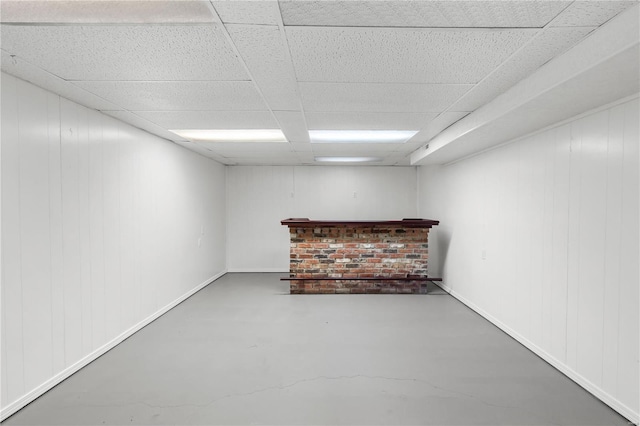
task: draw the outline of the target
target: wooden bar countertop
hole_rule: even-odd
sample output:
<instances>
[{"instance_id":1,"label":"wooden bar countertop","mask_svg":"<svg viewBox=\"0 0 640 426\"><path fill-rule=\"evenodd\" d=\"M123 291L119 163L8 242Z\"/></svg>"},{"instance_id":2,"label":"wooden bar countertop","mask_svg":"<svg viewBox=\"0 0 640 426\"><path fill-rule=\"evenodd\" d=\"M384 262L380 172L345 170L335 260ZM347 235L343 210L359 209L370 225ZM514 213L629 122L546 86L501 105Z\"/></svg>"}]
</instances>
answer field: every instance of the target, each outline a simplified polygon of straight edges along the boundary
<instances>
[{"instance_id":1,"label":"wooden bar countertop","mask_svg":"<svg viewBox=\"0 0 640 426\"><path fill-rule=\"evenodd\" d=\"M344 221L334 220L311 220L307 218L289 218L281 221L281 224L291 227L347 227L345 226L354 227L387 226L402 227L425 228L431 228L431 227L439 224L439 221L435 220L416 218L408 218L400 220L377 221L375 220L348 220Z\"/></svg>"}]
</instances>

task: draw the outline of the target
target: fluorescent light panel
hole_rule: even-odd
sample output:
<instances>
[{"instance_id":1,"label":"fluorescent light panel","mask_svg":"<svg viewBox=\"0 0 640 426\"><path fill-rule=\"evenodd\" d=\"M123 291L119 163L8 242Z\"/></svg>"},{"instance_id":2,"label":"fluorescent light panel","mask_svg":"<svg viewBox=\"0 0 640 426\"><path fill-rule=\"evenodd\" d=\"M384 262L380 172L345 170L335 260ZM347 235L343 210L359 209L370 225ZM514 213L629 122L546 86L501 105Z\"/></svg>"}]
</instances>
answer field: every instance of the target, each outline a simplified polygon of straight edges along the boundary
<instances>
[{"instance_id":1,"label":"fluorescent light panel","mask_svg":"<svg viewBox=\"0 0 640 426\"><path fill-rule=\"evenodd\" d=\"M407 130L310 130L309 135L312 143L405 143L419 131Z\"/></svg>"},{"instance_id":2,"label":"fluorescent light panel","mask_svg":"<svg viewBox=\"0 0 640 426\"><path fill-rule=\"evenodd\" d=\"M315 157L315 162L334 162L341 163L362 162L378 162L383 160L379 157Z\"/></svg>"},{"instance_id":3,"label":"fluorescent light panel","mask_svg":"<svg viewBox=\"0 0 640 426\"><path fill-rule=\"evenodd\" d=\"M186 139L197 142L288 142L281 129L178 129L170 131Z\"/></svg>"}]
</instances>

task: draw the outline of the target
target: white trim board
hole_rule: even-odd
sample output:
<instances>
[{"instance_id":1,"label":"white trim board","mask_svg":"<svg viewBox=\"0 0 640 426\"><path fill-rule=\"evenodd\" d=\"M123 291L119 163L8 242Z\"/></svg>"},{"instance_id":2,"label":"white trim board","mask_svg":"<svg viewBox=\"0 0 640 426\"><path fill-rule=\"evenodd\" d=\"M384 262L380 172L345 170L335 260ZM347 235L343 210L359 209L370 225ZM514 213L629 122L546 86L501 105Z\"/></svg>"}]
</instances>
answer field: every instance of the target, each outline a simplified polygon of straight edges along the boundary
<instances>
[{"instance_id":1,"label":"white trim board","mask_svg":"<svg viewBox=\"0 0 640 426\"><path fill-rule=\"evenodd\" d=\"M549 354L532 342L525 338L478 306L474 303L470 301L442 282L437 285L446 292L472 310L490 322L545 361L606 404L614 410L635 424L640 423L640 414L618 400L614 397L556 358Z\"/></svg>"},{"instance_id":2,"label":"white trim board","mask_svg":"<svg viewBox=\"0 0 640 426\"><path fill-rule=\"evenodd\" d=\"M48 391L60 383L122 342L173 308L216 280L225 275L228 271L224 270L223 271L209 278L184 294L133 326L123 332L118 336L92 352L43 383L30 391L17 400L13 402L0 411L0 422L5 420Z\"/></svg>"}]
</instances>

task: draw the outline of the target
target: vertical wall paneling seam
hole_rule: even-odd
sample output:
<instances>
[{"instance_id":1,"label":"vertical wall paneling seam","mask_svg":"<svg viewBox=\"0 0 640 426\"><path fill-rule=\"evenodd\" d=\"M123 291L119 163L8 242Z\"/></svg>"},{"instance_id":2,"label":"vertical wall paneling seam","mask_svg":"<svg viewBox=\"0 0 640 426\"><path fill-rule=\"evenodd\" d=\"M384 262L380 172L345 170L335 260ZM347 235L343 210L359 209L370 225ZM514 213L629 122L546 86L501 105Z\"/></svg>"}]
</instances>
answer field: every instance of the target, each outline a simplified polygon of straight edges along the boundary
<instances>
[{"instance_id":1,"label":"vertical wall paneling seam","mask_svg":"<svg viewBox=\"0 0 640 426\"><path fill-rule=\"evenodd\" d=\"M49 186L48 195L49 195L48 210L48 224L47 228L49 233L49 270L51 275L49 277L50 298L51 312L51 318L49 323L52 341L50 349L50 355L49 359L51 363L51 369L50 376L55 370L54 361L55 357L53 339L55 338L53 316L55 311L54 304L55 297L54 296L53 261L53 257L52 253L53 247L52 239L53 239L51 216L52 218L51 200L50 202L52 191ZM47 165L48 169L47 176L50 187L52 184L50 177L51 175L51 152L52 139L50 124L50 110L49 112L50 105L49 96L47 96L47 161Z\"/></svg>"},{"instance_id":2,"label":"vertical wall paneling seam","mask_svg":"<svg viewBox=\"0 0 640 426\"><path fill-rule=\"evenodd\" d=\"M91 155L90 148L90 130L92 123L89 115L83 108L83 120L85 124L85 139L80 141L80 146L84 155L84 161L86 165L86 174L84 177L86 180L86 188L85 198L87 215L86 230L88 242L86 246L85 257L83 260L87 265L88 271L87 277L89 282L83 283L83 287L89 287L87 295L89 299L88 303L91 308L89 312L90 316L89 325L90 323L90 331L89 335L90 341L88 346L92 351L94 348L95 322L93 313L95 310L93 295L93 270L91 250L93 237L91 230L91 180L90 161Z\"/></svg>"},{"instance_id":3,"label":"vertical wall paneling seam","mask_svg":"<svg viewBox=\"0 0 640 426\"><path fill-rule=\"evenodd\" d=\"M549 164L548 157L550 151L549 144L545 143L546 148L543 154L544 171L543 186L543 219L542 223L545 230L549 229L552 231L553 227L547 225L546 219L547 219L553 210L549 208L548 204L550 189L548 182L550 174L553 169ZM549 343L550 339L547 331L544 326L545 324L544 313L545 309L551 310L549 305L546 301L549 295L546 286L550 277L546 280L543 274L542 279L546 281L541 292L540 304L541 302L540 310L541 314L540 337L539 345L543 348L548 351L550 347ZM548 257L548 248L543 244L541 261L544 265ZM548 238L553 241L552 233ZM552 148L555 144L550 144Z\"/></svg>"},{"instance_id":4,"label":"vertical wall paneling seam","mask_svg":"<svg viewBox=\"0 0 640 426\"><path fill-rule=\"evenodd\" d=\"M224 240L225 254L225 265L224 267L227 272L230 268L229 261L230 256L228 255L229 251L229 239L228 224L230 216L229 207L229 166L225 164L224 166L225 186L225 204L224 208L225 214Z\"/></svg>"},{"instance_id":5,"label":"vertical wall paneling seam","mask_svg":"<svg viewBox=\"0 0 640 426\"><path fill-rule=\"evenodd\" d=\"M113 186L118 190L115 198L118 204L115 212L118 222L118 228L116 237L117 247L122 248L122 234L121 230L122 226L121 204L121 166L122 164L120 150L122 148L121 133L121 126L119 122L116 126L115 150L116 156L115 162L116 166L115 176L117 176L117 184ZM118 325L117 330L121 330L124 324L126 330L126 325L123 321L123 310L121 301L123 297L122 274L122 260L121 251L119 248L117 252L118 278L118 287L119 287L117 300L118 310Z\"/></svg>"},{"instance_id":6,"label":"vertical wall paneling seam","mask_svg":"<svg viewBox=\"0 0 640 426\"><path fill-rule=\"evenodd\" d=\"M602 303L603 323L602 332L602 339L603 345L599 346L601 352L600 357L601 361L600 366L600 372L601 382L600 386L604 387L605 378L604 377L604 342L606 341L605 334L605 328L604 321L606 309L605 303L606 299L605 295L603 292L601 301ZM610 123L611 119L611 110L607 110L607 130L606 134L607 140L607 160L610 155L610 139L611 127ZM606 169L604 197L606 201L609 191L609 173ZM604 225L608 224L609 208L605 206L604 213L605 214L604 221ZM602 270L606 272L606 261L607 257L606 252L602 258ZM604 247L606 251L607 243L609 237L605 226L604 237ZM604 280L607 279L605 274Z\"/></svg>"},{"instance_id":7,"label":"vertical wall paneling seam","mask_svg":"<svg viewBox=\"0 0 640 426\"><path fill-rule=\"evenodd\" d=\"M625 174L624 175L626 161L624 161L625 155L625 148L626 146L625 141L627 122L627 113L622 113L622 150L621 173L621 184L623 188L625 184L624 180ZM619 394L619 383L618 379L619 363L619 355L616 360L616 386L614 390L614 394L617 398ZM621 197L620 220L621 225L623 222L625 207L625 203L624 190ZM616 309L617 318L616 320L617 324L617 341L619 346L620 342L620 309ZM619 253L623 254L623 240L622 235L619 241L620 247ZM622 256L618 256L618 269L622 271ZM621 296L622 292L619 288L617 306L621 307ZM621 227L621 234L623 232ZM618 283L619 287L620 283Z\"/></svg>"},{"instance_id":8,"label":"vertical wall paneling seam","mask_svg":"<svg viewBox=\"0 0 640 426\"><path fill-rule=\"evenodd\" d=\"M577 332L577 326L579 315L577 306L579 302L579 292L580 274L579 267L571 268L571 261L568 264L569 277L567 302L569 306L567 310L567 355L572 354L573 358L571 359L567 356L567 365L578 373L577 362L577 345L578 341ZM579 219L581 212L580 204L581 202L581 189L582 166L581 161L582 159L581 144L576 143L579 138L579 129L576 127L579 120L572 123L570 127L570 138L569 142L572 173L570 176L569 205L569 211L573 210L576 211L575 229L575 238L579 240L581 228ZM572 248L575 244L571 239L571 214L568 227L569 231L567 246L569 253L573 252L576 259L576 265L580 266L580 250ZM573 313L570 308L573 303L572 300L575 300L576 309ZM577 183L572 182L572 176L575 173L577 177ZM576 283L574 289L569 285L572 281ZM572 189L576 190L578 194L572 195ZM573 342L573 347L569 349L569 342ZM572 338L569 337L570 333L574 334ZM571 324L574 328L570 329Z\"/></svg>"},{"instance_id":9,"label":"vertical wall paneling seam","mask_svg":"<svg viewBox=\"0 0 640 426\"><path fill-rule=\"evenodd\" d=\"M17 247L19 263L18 268L18 273L20 289L20 309L22 317L21 322L21 357L22 361L21 365L22 383L23 393L25 389L24 346L24 284L22 281L22 237L21 228L22 216L20 195L18 197L17 203L18 217L18 222L16 226L18 230L18 247ZM20 100L23 97L19 95L21 85L18 85L16 91L16 98L17 124L18 130L17 134L18 144L18 148L17 152L18 156L17 161L18 167L17 180L18 194L21 194L21 175L20 170L22 167L22 144L21 121Z\"/></svg>"},{"instance_id":10,"label":"vertical wall paneling seam","mask_svg":"<svg viewBox=\"0 0 640 426\"><path fill-rule=\"evenodd\" d=\"M571 214L571 179L573 166L572 137L572 124L569 127L569 138L568 145L569 155L567 191L567 196L568 200L567 209L566 250L566 256L565 289L565 318L564 325L565 329L564 338L564 361L568 366L568 333L569 331L568 326L569 304L569 283L570 261L570 238L571 228L570 224Z\"/></svg>"},{"instance_id":11,"label":"vertical wall paneling seam","mask_svg":"<svg viewBox=\"0 0 640 426\"><path fill-rule=\"evenodd\" d=\"M67 338L64 316L64 312L66 312L64 280L64 220L60 220L60 227L61 229L60 234L62 238L60 242L61 254L61 267L62 271L61 276L62 279L60 283L61 286L60 291L62 291L62 311L63 315L62 319L63 323L62 330L63 344L61 345L63 353L63 366L68 366L66 350L66 345L65 343ZM64 196L63 198L62 181L63 164L62 157L62 100L61 96L57 96L58 102L58 118L59 140L60 148L58 154L58 160L60 168L60 178L59 182L60 188L60 198L61 218L62 216L63 206Z\"/></svg>"},{"instance_id":12,"label":"vertical wall paneling seam","mask_svg":"<svg viewBox=\"0 0 640 426\"><path fill-rule=\"evenodd\" d=\"M553 157L553 162L551 170L551 180L552 184L551 188L551 198L550 215L552 222L553 220L556 206L555 205L555 200L556 198L555 193L557 186L557 177L556 175L557 165L556 165L558 156L557 152L558 146L557 137L558 139L558 133L556 128L553 132L553 142L551 148L551 153ZM548 344L549 346L547 350L550 354L552 352L553 340L552 336L553 330L553 319L548 322L549 329L547 330L548 334ZM555 252L553 243L555 240L555 226L551 226L550 237L552 243L551 248L551 259L553 259ZM549 310L552 311L552 299L549 293ZM553 285L552 281L551 285Z\"/></svg>"},{"instance_id":13,"label":"vertical wall paneling seam","mask_svg":"<svg viewBox=\"0 0 640 426\"><path fill-rule=\"evenodd\" d=\"M577 154L579 168L578 173L578 182L577 186L578 190L577 197L577 207L578 212L577 231L576 235L579 242L583 229L580 218L583 213L582 204L583 200L582 193L583 184L582 184L585 171L584 164L584 156L582 140L584 135L584 128L581 124L581 119L572 125L572 129L576 125L580 126L577 130L576 139L578 142ZM575 357L574 369L579 372L579 367L578 363L579 359L578 355L579 337L580 307L581 282L583 275L580 267L582 255L579 247L576 254L577 258L577 276L575 294L576 307L575 312L574 333L575 335L573 352ZM573 144L573 132L571 141Z\"/></svg>"},{"instance_id":14,"label":"vertical wall paneling seam","mask_svg":"<svg viewBox=\"0 0 640 426\"><path fill-rule=\"evenodd\" d=\"M80 145L80 108L76 105L74 105L75 118L74 125L76 129L73 143L77 161L74 165L76 169L78 182L76 186L77 196L78 232L78 244L80 265L78 265L79 287L79 296L80 300L79 309L81 321L80 332L80 351L84 353L85 344L84 337L85 339L84 327L86 327L87 322L84 316L84 307L86 302L84 297L83 290L84 285L83 280L83 275L82 271L84 258L82 238L83 240L83 231L81 221L82 213L81 206L82 200L81 187L80 183L82 179L81 170L81 163L82 161Z\"/></svg>"},{"instance_id":15,"label":"vertical wall paneling seam","mask_svg":"<svg viewBox=\"0 0 640 426\"><path fill-rule=\"evenodd\" d=\"M106 221L105 216L105 193L104 189L105 175L104 159L105 151L105 146L104 129L105 125L104 121L104 117L101 117L100 139L101 153L100 164L101 170L101 185L100 190L101 198L102 220L102 224L101 228L102 234L102 271L103 299L102 303L104 327L104 334L105 338L108 338L107 317L107 300L108 302L107 293L107 283L105 271L106 271L106 258L105 235L105 225Z\"/></svg>"},{"instance_id":16,"label":"vertical wall paneling seam","mask_svg":"<svg viewBox=\"0 0 640 426\"><path fill-rule=\"evenodd\" d=\"M516 172L516 192L515 196L516 200L516 208L514 224L515 224L514 234L516 238L513 249L516 253L521 251L522 241L517 239L519 235L518 232L519 222L521 214L522 194L522 160L523 150L521 146L518 146L518 157ZM519 288L519 277L521 277L522 263L519 255L516 259L515 264L514 278L513 282L516 283L516 287ZM517 332L521 334L525 334L522 323L517 326ZM521 312L523 311L523 306L518 305L517 295L515 299L516 305L516 309Z\"/></svg>"}]
</instances>

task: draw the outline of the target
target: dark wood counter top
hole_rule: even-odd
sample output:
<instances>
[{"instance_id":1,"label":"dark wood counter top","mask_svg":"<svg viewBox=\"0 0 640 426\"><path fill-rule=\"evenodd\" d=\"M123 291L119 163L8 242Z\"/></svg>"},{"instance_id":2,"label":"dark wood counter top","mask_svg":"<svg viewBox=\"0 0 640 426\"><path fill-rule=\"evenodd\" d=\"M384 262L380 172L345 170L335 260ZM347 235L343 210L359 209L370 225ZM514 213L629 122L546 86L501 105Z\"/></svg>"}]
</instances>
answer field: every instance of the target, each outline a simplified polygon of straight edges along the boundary
<instances>
[{"instance_id":1,"label":"dark wood counter top","mask_svg":"<svg viewBox=\"0 0 640 426\"><path fill-rule=\"evenodd\" d=\"M431 228L431 227L439 224L439 221L435 220L416 218L410 218L399 220L380 221L368 220L349 220L345 221L331 220L311 220L307 218L289 218L281 221L281 224L291 227L360 227L383 226L418 228Z\"/></svg>"}]
</instances>

